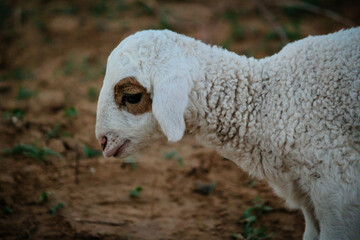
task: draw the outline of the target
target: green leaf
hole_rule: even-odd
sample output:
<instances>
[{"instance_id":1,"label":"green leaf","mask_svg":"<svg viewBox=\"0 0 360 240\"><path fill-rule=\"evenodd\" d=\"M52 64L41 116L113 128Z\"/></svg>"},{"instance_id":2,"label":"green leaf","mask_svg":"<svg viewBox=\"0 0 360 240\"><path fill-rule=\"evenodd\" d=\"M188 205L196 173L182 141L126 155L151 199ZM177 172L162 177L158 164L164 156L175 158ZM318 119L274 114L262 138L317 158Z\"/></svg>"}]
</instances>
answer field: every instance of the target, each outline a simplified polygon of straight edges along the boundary
<instances>
[{"instance_id":1,"label":"green leaf","mask_svg":"<svg viewBox=\"0 0 360 240\"><path fill-rule=\"evenodd\" d=\"M47 133L47 137L50 139L51 138L55 138L60 136L60 126L59 124L55 124L53 129L51 130Z\"/></svg>"},{"instance_id":2,"label":"green leaf","mask_svg":"<svg viewBox=\"0 0 360 240\"><path fill-rule=\"evenodd\" d=\"M27 144L21 144L17 145L11 149L5 149L3 153L13 155L18 154L22 154L22 155L30 158L34 158L43 161L47 160L45 159L46 155L52 155L57 157L61 157L61 154L58 153L54 151L47 147L44 147L41 149L34 145L34 146Z\"/></svg>"},{"instance_id":3,"label":"green leaf","mask_svg":"<svg viewBox=\"0 0 360 240\"><path fill-rule=\"evenodd\" d=\"M61 209L67 205L63 202L61 202L55 206L50 207L49 209L49 213L51 213L53 215L57 214L57 212Z\"/></svg>"},{"instance_id":4,"label":"green leaf","mask_svg":"<svg viewBox=\"0 0 360 240\"><path fill-rule=\"evenodd\" d=\"M42 155L52 155L57 157L61 157L63 156L59 153L47 147L43 147L42 151Z\"/></svg>"},{"instance_id":5,"label":"green leaf","mask_svg":"<svg viewBox=\"0 0 360 240\"><path fill-rule=\"evenodd\" d=\"M35 93L26 89L27 88L21 87L20 87L18 92L17 99L20 100L25 100L30 98L35 95Z\"/></svg>"},{"instance_id":6,"label":"green leaf","mask_svg":"<svg viewBox=\"0 0 360 240\"><path fill-rule=\"evenodd\" d=\"M175 150L171 150L173 151L167 152L165 153L164 156L166 159L171 159L177 155L177 152Z\"/></svg>"},{"instance_id":7,"label":"green leaf","mask_svg":"<svg viewBox=\"0 0 360 240\"><path fill-rule=\"evenodd\" d=\"M44 203L49 201L49 198L51 194L51 192L45 192L41 193L41 194L39 198L39 202L41 203Z\"/></svg>"},{"instance_id":8,"label":"green leaf","mask_svg":"<svg viewBox=\"0 0 360 240\"><path fill-rule=\"evenodd\" d=\"M9 110L4 113L2 117L5 119L10 119L14 117L19 118L17 119L22 119L25 113L24 112L24 111L18 108L14 108L14 109Z\"/></svg>"},{"instance_id":9,"label":"green leaf","mask_svg":"<svg viewBox=\"0 0 360 240\"><path fill-rule=\"evenodd\" d=\"M87 92L87 96L88 100L92 102L96 101L97 98L99 94L97 89L95 88L88 88Z\"/></svg>"},{"instance_id":10,"label":"green leaf","mask_svg":"<svg viewBox=\"0 0 360 240\"><path fill-rule=\"evenodd\" d=\"M178 163L182 166L184 166L184 162L182 157L177 157L177 159Z\"/></svg>"},{"instance_id":11,"label":"green leaf","mask_svg":"<svg viewBox=\"0 0 360 240\"><path fill-rule=\"evenodd\" d=\"M129 194L131 198L135 198L139 197L141 191L143 190L141 186L139 186L135 188L131 190L130 190Z\"/></svg>"},{"instance_id":12,"label":"green leaf","mask_svg":"<svg viewBox=\"0 0 360 240\"><path fill-rule=\"evenodd\" d=\"M89 147L88 146L84 144L83 147L84 152L86 156L86 157L91 158L101 155L101 151L97 150L94 150Z\"/></svg>"},{"instance_id":13,"label":"green leaf","mask_svg":"<svg viewBox=\"0 0 360 240\"><path fill-rule=\"evenodd\" d=\"M77 112L75 108L73 107L71 107L64 110L64 112L65 116L68 117L73 117L77 116Z\"/></svg>"}]
</instances>

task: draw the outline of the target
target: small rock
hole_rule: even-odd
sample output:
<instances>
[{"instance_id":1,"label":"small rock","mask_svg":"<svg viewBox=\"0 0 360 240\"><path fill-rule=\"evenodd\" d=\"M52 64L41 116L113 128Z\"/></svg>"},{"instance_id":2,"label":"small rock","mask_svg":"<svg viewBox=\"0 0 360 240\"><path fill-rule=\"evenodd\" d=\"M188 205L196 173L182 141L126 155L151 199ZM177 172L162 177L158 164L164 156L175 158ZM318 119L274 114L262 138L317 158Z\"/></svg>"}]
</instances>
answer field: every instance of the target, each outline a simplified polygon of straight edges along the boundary
<instances>
[{"instance_id":1,"label":"small rock","mask_svg":"<svg viewBox=\"0 0 360 240\"><path fill-rule=\"evenodd\" d=\"M62 154L63 153L66 151L66 147L65 149L63 142L61 140L57 139L51 139L48 145L49 148L57 152Z\"/></svg>"},{"instance_id":2,"label":"small rock","mask_svg":"<svg viewBox=\"0 0 360 240\"><path fill-rule=\"evenodd\" d=\"M28 166L24 166L22 170L25 172L30 173L38 172L41 171L41 167L40 167L37 165L26 165Z\"/></svg>"},{"instance_id":3,"label":"small rock","mask_svg":"<svg viewBox=\"0 0 360 240\"><path fill-rule=\"evenodd\" d=\"M209 195L213 190L216 185L216 183L215 182L211 183L208 183L197 181L195 183L194 191L197 193L204 195Z\"/></svg>"},{"instance_id":4,"label":"small rock","mask_svg":"<svg viewBox=\"0 0 360 240\"><path fill-rule=\"evenodd\" d=\"M39 99L40 103L42 106L51 110L57 110L63 108L65 105L65 96L63 92L62 91L50 90L46 90L48 91L44 91L39 94Z\"/></svg>"},{"instance_id":5,"label":"small rock","mask_svg":"<svg viewBox=\"0 0 360 240\"><path fill-rule=\"evenodd\" d=\"M8 175L0 175L0 182L12 184L15 183L14 178L12 176Z\"/></svg>"},{"instance_id":6,"label":"small rock","mask_svg":"<svg viewBox=\"0 0 360 240\"><path fill-rule=\"evenodd\" d=\"M57 33L66 33L76 31L76 30L79 26L80 21L79 20L78 18L70 16L57 16L53 18L50 21L48 26L50 31Z\"/></svg>"}]
</instances>

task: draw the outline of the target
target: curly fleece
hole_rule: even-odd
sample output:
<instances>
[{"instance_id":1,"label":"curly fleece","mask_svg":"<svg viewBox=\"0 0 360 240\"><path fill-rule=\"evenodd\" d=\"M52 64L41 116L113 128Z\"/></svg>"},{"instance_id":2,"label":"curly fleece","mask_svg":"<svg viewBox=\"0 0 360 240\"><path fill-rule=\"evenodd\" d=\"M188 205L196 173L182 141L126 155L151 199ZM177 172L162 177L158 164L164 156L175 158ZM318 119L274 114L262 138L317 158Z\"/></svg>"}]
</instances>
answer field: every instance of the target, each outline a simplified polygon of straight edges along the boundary
<instances>
[{"instance_id":1,"label":"curly fleece","mask_svg":"<svg viewBox=\"0 0 360 240\"><path fill-rule=\"evenodd\" d=\"M142 31L125 39L109 56L107 73L98 107L97 136L117 131L116 127L104 128L106 121L114 121L114 114L108 113L117 109L104 106L113 104L111 90L118 81L127 76L134 76L155 98L157 85L161 85L166 77L183 78L178 92L187 91L183 116L188 130L196 135L197 139L204 145L217 150L220 154L233 161L250 174L261 179L266 179L278 195L284 198L290 207L298 208L303 211L306 223L304 239L357 239L360 235L360 27L321 36L311 36L288 45L275 55L262 59L247 58L217 47L208 45L185 36L169 31ZM161 129L170 140L178 140L178 137L170 138L155 112L155 117L146 115L150 119L145 139L150 144L149 131L160 132L159 127L153 124L154 117L159 122ZM131 134L122 129L121 135ZM178 94L169 90L174 96ZM118 124L118 128L126 127Z\"/></svg>"}]
</instances>

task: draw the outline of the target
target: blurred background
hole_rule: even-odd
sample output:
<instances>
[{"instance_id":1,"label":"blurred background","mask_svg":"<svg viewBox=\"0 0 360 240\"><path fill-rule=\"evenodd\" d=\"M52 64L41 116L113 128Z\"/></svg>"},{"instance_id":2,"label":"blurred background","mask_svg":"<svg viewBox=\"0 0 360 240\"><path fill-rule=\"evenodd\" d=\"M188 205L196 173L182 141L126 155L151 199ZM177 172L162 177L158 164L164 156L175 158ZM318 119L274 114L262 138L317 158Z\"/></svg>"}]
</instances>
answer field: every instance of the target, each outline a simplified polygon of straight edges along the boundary
<instances>
[{"instance_id":1,"label":"blurred background","mask_svg":"<svg viewBox=\"0 0 360 240\"><path fill-rule=\"evenodd\" d=\"M265 183L251 178L232 163L222 158L212 151L199 146L191 135L186 135L180 143L172 144L157 142L141 153L123 160L106 160L101 156L94 132L97 99L105 72L107 56L121 40L139 30L152 29L169 29L250 57L261 58L275 53L288 43L310 35L324 34L358 25L360 21L359 1L321 0L292 1L282 0L223 1L207 0L186 1L172 0L82 0L76 1L14 0L4 1L0 0L0 222L0 239L249 239L302 239L304 221L300 212L286 209L282 200L276 197Z\"/></svg>"}]
</instances>

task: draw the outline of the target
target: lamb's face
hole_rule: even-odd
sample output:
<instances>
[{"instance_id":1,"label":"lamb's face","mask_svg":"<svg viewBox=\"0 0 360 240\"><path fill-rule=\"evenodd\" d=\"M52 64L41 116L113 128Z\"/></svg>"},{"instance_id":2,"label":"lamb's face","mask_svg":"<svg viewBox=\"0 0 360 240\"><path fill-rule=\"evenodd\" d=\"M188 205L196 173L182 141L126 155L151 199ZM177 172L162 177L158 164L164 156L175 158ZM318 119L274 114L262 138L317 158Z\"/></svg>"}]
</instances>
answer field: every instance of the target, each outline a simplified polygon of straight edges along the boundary
<instances>
[{"instance_id":1,"label":"lamb's face","mask_svg":"<svg viewBox=\"0 0 360 240\"><path fill-rule=\"evenodd\" d=\"M117 82L114 87L111 87L112 92L108 92L106 88L103 88L100 94L97 114L96 135L101 145L105 157L125 157L133 153L147 145L147 143L161 136L156 120L151 112L152 108L152 100L149 93L146 90L134 77L127 77Z\"/></svg>"},{"instance_id":2,"label":"lamb's face","mask_svg":"<svg viewBox=\"0 0 360 240\"><path fill-rule=\"evenodd\" d=\"M176 64L179 64L178 58L174 57L174 48L164 47L162 45L170 44L162 32L153 31L133 35L123 41L109 56L106 73L102 88L99 96L97 112L96 131L96 136L102 147L105 157L125 157L150 144L155 140L165 135L169 141L177 141L181 139L185 130L184 113L188 99L188 84L186 80L184 71L178 72L174 71Z\"/></svg>"}]
</instances>

